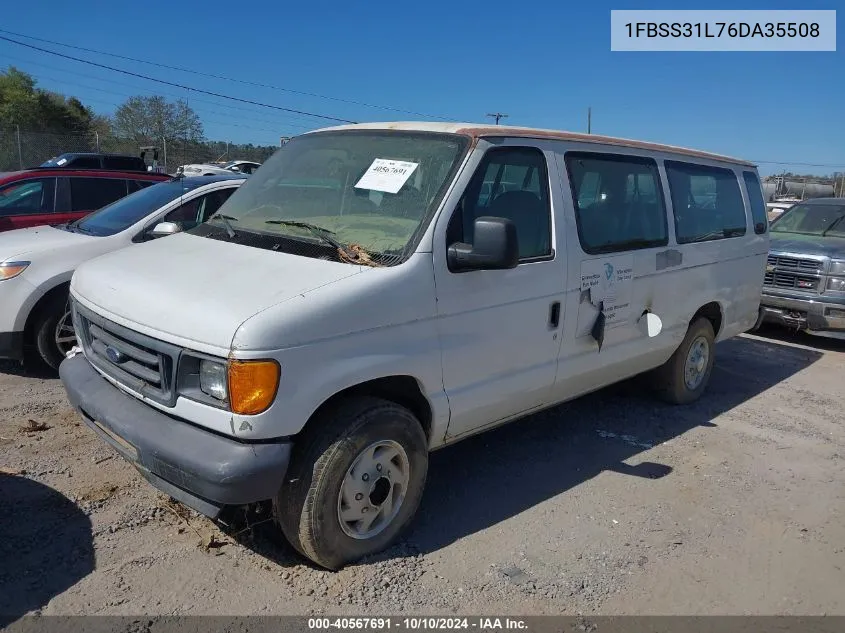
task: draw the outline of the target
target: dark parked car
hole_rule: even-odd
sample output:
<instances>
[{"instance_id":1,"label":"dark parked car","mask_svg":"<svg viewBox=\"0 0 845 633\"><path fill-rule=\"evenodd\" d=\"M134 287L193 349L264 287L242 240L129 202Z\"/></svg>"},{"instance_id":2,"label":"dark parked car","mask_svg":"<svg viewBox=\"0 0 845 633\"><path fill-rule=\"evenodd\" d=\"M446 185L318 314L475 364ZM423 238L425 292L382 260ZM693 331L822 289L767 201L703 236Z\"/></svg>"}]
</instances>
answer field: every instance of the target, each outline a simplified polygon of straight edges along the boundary
<instances>
[{"instance_id":1,"label":"dark parked car","mask_svg":"<svg viewBox=\"0 0 845 633\"><path fill-rule=\"evenodd\" d=\"M14 229L41 225L66 223L83 217L89 213L153 183L171 178L164 174L141 172L59 168L41 168L14 172L0 173L0 232Z\"/></svg>"},{"instance_id":2,"label":"dark parked car","mask_svg":"<svg viewBox=\"0 0 845 633\"><path fill-rule=\"evenodd\" d=\"M127 171L139 171L144 172L149 171L143 157L133 155L121 154L91 153L64 153L41 164L41 168L88 169Z\"/></svg>"},{"instance_id":3,"label":"dark parked car","mask_svg":"<svg viewBox=\"0 0 845 633\"><path fill-rule=\"evenodd\" d=\"M771 241L763 285L760 316L757 327L766 321L798 329L821 332L845 332L845 198L817 198L797 203L772 222L770 232Z\"/></svg>"}]
</instances>

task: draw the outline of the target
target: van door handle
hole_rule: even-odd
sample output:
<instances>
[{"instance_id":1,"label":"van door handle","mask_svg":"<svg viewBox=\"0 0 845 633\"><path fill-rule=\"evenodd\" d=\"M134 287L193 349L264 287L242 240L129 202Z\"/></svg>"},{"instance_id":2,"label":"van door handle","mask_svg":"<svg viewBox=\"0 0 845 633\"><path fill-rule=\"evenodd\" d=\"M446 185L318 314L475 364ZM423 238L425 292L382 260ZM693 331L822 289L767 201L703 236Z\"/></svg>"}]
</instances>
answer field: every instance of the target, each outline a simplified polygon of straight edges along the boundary
<instances>
[{"instance_id":1,"label":"van door handle","mask_svg":"<svg viewBox=\"0 0 845 633\"><path fill-rule=\"evenodd\" d=\"M550 328L556 328L559 326L560 314L560 302L556 301L550 305L549 324Z\"/></svg>"}]
</instances>

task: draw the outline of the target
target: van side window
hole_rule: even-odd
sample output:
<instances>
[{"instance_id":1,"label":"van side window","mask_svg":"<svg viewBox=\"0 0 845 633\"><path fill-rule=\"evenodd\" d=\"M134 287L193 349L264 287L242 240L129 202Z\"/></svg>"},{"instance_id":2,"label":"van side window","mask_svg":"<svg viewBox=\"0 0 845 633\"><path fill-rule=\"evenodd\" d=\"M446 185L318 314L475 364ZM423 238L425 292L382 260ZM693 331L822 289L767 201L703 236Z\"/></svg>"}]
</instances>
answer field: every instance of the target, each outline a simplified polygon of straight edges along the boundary
<instances>
[{"instance_id":1,"label":"van side window","mask_svg":"<svg viewBox=\"0 0 845 633\"><path fill-rule=\"evenodd\" d=\"M572 190L580 243L585 252L590 254L607 253L668 245L668 235L666 211L657 165L653 159L642 157L580 152L567 152L565 160Z\"/></svg>"},{"instance_id":2,"label":"van side window","mask_svg":"<svg viewBox=\"0 0 845 633\"><path fill-rule=\"evenodd\" d=\"M535 148L496 148L488 151L469 185L452 219L446 236L449 243L459 242L472 243L475 218L485 216L501 217L511 220L516 226L520 260L527 260L551 255L551 216L547 166L543 152Z\"/></svg>"},{"instance_id":3,"label":"van side window","mask_svg":"<svg viewBox=\"0 0 845 633\"><path fill-rule=\"evenodd\" d=\"M762 193L762 188L758 177L754 172L748 171L743 171L743 178L745 183L749 201L751 206L752 217L755 233L762 234L766 232L768 224L768 217L766 209L766 205Z\"/></svg>"},{"instance_id":4,"label":"van side window","mask_svg":"<svg viewBox=\"0 0 845 633\"><path fill-rule=\"evenodd\" d=\"M669 182L676 225L676 235L678 244L705 241L741 236L746 234L746 214L737 178L732 170L675 161L664 161Z\"/></svg>"}]
</instances>

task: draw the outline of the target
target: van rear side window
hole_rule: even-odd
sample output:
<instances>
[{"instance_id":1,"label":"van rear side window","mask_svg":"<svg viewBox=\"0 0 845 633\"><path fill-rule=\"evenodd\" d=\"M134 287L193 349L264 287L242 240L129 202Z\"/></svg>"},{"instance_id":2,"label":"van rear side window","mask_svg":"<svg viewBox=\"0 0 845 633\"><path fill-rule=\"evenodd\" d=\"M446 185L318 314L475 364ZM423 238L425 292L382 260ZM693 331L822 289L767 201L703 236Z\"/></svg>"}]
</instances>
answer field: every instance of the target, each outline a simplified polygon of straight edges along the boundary
<instances>
[{"instance_id":1,"label":"van rear side window","mask_svg":"<svg viewBox=\"0 0 845 633\"><path fill-rule=\"evenodd\" d=\"M732 170L676 161L664 161L668 178L676 226L676 235L678 244L706 241L742 236L746 234L746 214L737 178Z\"/></svg>"},{"instance_id":2,"label":"van rear side window","mask_svg":"<svg viewBox=\"0 0 845 633\"><path fill-rule=\"evenodd\" d=\"M653 159L630 156L575 152L568 152L565 159L573 194L580 242L584 251L590 254L606 253L662 246L668 244L667 218L657 165Z\"/></svg>"},{"instance_id":3,"label":"van rear side window","mask_svg":"<svg viewBox=\"0 0 845 633\"><path fill-rule=\"evenodd\" d=\"M755 173L750 171L743 171L743 178L745 183L752 214L752 219L754 226L755 233L762 234L766 232L768 225L768 218L765 201L762 194L762 188L759 179Z\"/></svg>"}]
</instances>

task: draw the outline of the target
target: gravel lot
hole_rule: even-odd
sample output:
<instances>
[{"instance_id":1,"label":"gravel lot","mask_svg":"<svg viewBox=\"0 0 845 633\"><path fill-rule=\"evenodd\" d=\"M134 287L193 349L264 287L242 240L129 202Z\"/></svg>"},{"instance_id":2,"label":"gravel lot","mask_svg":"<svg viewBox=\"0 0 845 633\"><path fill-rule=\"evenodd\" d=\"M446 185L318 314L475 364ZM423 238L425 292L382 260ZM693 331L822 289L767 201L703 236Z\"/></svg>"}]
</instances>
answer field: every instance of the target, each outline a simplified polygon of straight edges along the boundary
<instances>
[{"instance_id":1,"label":"gravel lot","mask_svg":"<svg viewBox=\"0 0 845 633\"><path fill-rule=\"evenodd\" d=\"M433 453L427 490L417 523L405 541L375 559L329 574L304 562L276 535L259 508L226 533L159 494L81 424L67 403L59 380L24 375L13 364L0 365L0 610L0 626L25 614L305 614L318 613L595 614L845 614L845 412L845 342L768 331L719 344L710 390L698 404L680 409L656 402L631 381Z\"/></svg>"}]
</instances>

